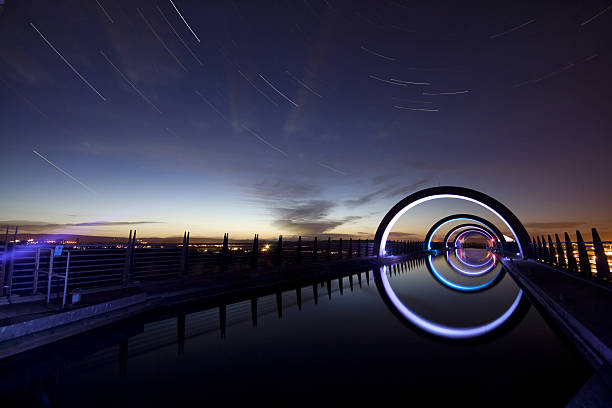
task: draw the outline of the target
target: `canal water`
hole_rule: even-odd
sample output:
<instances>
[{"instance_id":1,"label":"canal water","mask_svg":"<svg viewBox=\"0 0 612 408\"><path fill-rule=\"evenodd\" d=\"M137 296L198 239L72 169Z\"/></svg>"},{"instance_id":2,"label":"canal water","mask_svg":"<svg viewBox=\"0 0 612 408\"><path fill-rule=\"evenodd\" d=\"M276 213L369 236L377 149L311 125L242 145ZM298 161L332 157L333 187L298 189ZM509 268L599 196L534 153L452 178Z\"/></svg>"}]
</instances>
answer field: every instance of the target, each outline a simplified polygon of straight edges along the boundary
<instances>
[{"instance_id":1,"label":"canal water","mask_svg":"<svg viewBox=\"0 0 612 408\"><path fill-rule=\"evenodd\" d=\"M476 250L462 250L398 264L275 294L269 294L224 305L190 306L137 317L0 362L0 395L11 406L87 407L92 406L177 406L236 401L254 404L260 401L277 404L393 402L405 405L446 403L489 406L542 403L548 406L563 406L592 374L591 368L563 337L554 331L506 273L494 255Z\"/></svg>"}]
</instances>

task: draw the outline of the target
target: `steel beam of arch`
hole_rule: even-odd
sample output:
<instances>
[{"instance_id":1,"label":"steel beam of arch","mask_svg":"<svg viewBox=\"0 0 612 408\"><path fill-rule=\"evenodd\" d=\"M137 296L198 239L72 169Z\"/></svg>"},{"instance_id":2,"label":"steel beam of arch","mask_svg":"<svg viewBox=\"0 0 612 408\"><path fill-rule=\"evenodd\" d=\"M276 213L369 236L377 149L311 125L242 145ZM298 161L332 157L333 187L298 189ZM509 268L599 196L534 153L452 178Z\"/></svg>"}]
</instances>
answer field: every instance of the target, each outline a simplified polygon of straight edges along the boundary
<instances>
[{"instance_id":1,"label":"steel beam of arch","mask_svg":"<svg viewBox=\"0 0 612 408\"><path fill-rule=\"evenodd\" d=\"M441 186L421 190L410 195L399 202L393 207L389 211L383 218L379 226L375 235L375 253L380 257L385 256L385 246L390 232L395 224L404 213L416 206L431 200L446 198L460 199L474 203L492 212L504 222L511 232L518 244L520 256L524 259L532 257L529 246L530 239L526 230L518 218L504 205L492 197L478 191L464 187L446 186Z\"/></svg>"},{"instance_id":2,"label":"steel beam of arch","mask_svg":"<svg viewBox=\"0 0 612 408\"><path fill-rule=\"evenodd\" d=\"M479 224L473 223L464 223L466 224L461 224L455 227L451 228L444 238L443 241L448 248L448 242L451 236L456 232L461 229L466 228L471 228L480 229L486 232L493 237L497 238L503 248L505 241L503 234L500 235L487 227Z\"/></svg>"}]
</instances>

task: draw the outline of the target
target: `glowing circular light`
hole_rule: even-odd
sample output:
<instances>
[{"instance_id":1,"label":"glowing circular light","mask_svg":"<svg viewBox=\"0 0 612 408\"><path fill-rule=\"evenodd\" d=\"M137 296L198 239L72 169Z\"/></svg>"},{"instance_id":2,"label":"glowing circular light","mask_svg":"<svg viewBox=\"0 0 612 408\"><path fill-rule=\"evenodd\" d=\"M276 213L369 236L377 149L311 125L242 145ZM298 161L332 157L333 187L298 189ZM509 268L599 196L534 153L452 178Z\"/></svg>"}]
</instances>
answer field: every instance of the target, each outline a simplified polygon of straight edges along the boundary
<instances>
[{"instance_id":1,"label":"glowing circular light","mask_svg":"<svg viewBox=\"0 0 612 408\"><path fill-rule=\"evenodd\" d=\"M519 242L518 236L512 227L499 213L489 206L473 198L454 194L439 194L422 198L412 202L395 215L387 225L383 233L381 241L380 248L384 248L385 245L392 228L402 215L409 210L423 203L437 199L450 198L458 199L472 202L485 208L493 213L504 222L514 236L515 240ZM521 256L526 257L520 244L519 249ZM431 237L427 244L427 248L431 249ZM384 249L379 250L379 255L383 256ZM439 227L435 230L439 229Z\"/></svg>"},{"instance_id":2,"label":"glowing circular light","mask_svg":"<svg viewBox=\"0 0 612 408\"><path fill-rule=\"evenodd\" d=\"M430 334L441 337L456 339L467 339L482 336L498 328L508 320L517 309L523 297L523 292L519 289L516 297L508 309L501 315L492 321L482 325L470 327L452 327L436 323L426 319L418 315L405 306L395 293L389 282L387 275L388 266L384 266L380 268L380 273L379 277L385 294L395 309L397 311L412 324Z\"/></svg>"},{"instance_id":3,"label":"glowing circular light","mask_svg":"<svg viewBox=\"0 0 612 408\"><path fill-rule=\"evenodd\" d=\"M376 233L375 242L378 256L384 256L384 251L388 237L393 227L403 214L416 206L429 201L438 199L449 198L458 199L474 203L488 210L494 214L508 227L519 247L519 253L522 258L526 259L529 254L529 236L527 232L516 216L506 207L502 203L487 195L471 189L460 187L442 186L422 190L411 195L403 199L388 212L383 219Z\"/></svg>"}]
</instances>

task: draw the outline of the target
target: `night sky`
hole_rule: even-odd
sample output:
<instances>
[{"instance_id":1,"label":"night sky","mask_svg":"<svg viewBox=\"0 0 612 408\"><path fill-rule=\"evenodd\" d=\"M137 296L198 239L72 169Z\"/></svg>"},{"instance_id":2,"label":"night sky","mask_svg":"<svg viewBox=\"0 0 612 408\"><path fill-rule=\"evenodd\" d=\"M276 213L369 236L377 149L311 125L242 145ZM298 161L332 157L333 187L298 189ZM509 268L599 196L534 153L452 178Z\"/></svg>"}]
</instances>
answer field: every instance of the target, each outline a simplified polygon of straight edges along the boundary
<instances>
[{"instance_id":1,"label":"night sky","mask_svg":"<svg viewBox=\"0 0 612 408\"><path fill-rule=\"evenodd\" d=\"M116 0L38 1L0 1L0 137L0 224L19 224L24 231L126 236L130 228L138 228L140 236L176 236L189 229L192 236L219 236L228 231L232 237L338 233L371 237L386 211L407 194L432 185L459 185L486 192L510 207L532 233L599 229L604 238L612 238L610 154L612 150L612 6L609 0L583 2L345 1L329 0L277 1L122 1Z\"/></svg>"}]
</instances>

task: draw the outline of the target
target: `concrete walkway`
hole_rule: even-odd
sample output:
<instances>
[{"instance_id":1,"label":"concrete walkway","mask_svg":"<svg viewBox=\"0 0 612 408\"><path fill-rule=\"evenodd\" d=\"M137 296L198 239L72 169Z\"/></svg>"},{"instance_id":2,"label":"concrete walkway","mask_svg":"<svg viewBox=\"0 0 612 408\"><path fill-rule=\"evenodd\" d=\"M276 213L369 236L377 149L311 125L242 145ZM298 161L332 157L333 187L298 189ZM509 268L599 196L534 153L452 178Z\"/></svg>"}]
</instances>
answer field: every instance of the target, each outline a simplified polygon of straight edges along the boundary
<instances>
[{"instance_id":1,"label":"concrete walkway","mask_svg":"<svg viewBox=\"0 0 612 408\"><path fill-rule=\"evenodd\" d=\"M612 407L612 287L603 283L591 280L561 269L532 260L513 260L503 259L502 263L517 283L527 294L536 307L558 327L576 346L585 356L597 371L567 405L569 407Z\"/></svg>"}]
</instances>

